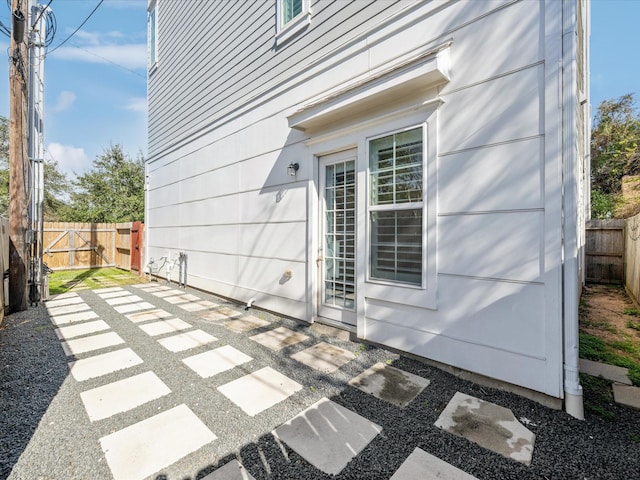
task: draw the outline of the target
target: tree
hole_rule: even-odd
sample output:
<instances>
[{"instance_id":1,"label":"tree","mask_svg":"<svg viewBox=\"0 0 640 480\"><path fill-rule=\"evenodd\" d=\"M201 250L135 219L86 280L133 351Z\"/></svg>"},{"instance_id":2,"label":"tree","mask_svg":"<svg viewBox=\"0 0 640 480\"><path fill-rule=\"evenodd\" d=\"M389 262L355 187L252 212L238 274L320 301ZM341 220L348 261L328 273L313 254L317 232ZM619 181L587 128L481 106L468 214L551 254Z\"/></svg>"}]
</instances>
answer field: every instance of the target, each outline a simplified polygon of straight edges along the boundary
<instances>
[{"instance_id":1,"label":"tree","mask_svg":"<svg viewBox=\"0 0 640 480\"><path fill-rule=\"evenodd\" d=\"M592 199L592 217L596 218L613 214L607 206L614 204L620 194L623 176L640 174L640 113L635 104L634 95L630 93L613 100L605 100L599 105L594 120L591 138L591 165ZM599 210L597 206L603 206L603 210Z\"/></svg>"},{"instance_id":2,"label":"tree","mask_svg":"<svg viewBox=\"0 0 640 480\"><path fill-rule=\"evenodd\" d=\"M57 161L45 160L44 167L44 217L45 221L60 221L66 205L66 199L70 190L70 186L65 174L60 172ZM7 118L0 116L0 216L8 217L9 201L9 167L8 162L9 134L9 124Z\"/></svg>"},{"instance_id":3,"label":"tree","mask_svg":"<svg viewBox=\"0 0 640 480\"><path fill-rule=\"evenodd\" d=\"M108 148L94 160L92 170L81 175L73 182L74 188L70 195L71 200L65 216L68 221L108 223L126 222L144 220L144 160L140 154L134 160L123 153L121 145L116 144Z\"/></svg>"}]
</instances>

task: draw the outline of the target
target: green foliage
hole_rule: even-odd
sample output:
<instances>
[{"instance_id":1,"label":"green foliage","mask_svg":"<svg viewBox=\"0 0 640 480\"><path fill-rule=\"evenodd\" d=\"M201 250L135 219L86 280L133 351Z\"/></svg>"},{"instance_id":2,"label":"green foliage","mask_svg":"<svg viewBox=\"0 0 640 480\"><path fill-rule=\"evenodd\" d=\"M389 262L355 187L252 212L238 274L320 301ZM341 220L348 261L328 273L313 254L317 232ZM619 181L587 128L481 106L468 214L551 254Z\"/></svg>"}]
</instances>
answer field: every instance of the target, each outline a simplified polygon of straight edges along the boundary
<instances>
[{"instance_id":1,"label":"green foliage","mask_svg":"<svg viewBox=\"0 0 640 480\"><path fill-rule=\"evenodd\" d=\"M63 220L61 217L66 206L65 200L69 194L70 186L65 174L59 171L57 162L47 160L44 164L44 217L45 221L58 221ZM9 121L4 117L0 116L0 216L8 217L9 203Z\"/></svg>"},{"instance_id":2,"label":"green foliage","mask_svg":"<svg viewBox=\"0 0 640 480\"><path fill-rule=\"evenodd\" d=\"M628 320L626 323L626 326L631 329L636 330L640 332L640 323L633 322L632 320Z\"/></svg>"},{"instance_id":3,"label":"green foliage","mask_svg":"<svg viewBox=\"0 0 640 480\"><path fill-rule=\"evenodd\" d=\"M140 154L135 160L124 154L120 145L110 147L94 160L92 170L87 173L80 175L74 183L74 189L71 194L71 201L65 216L68 221L104 223L138 221L144 219L144 160Z\"/></svg>"},{"instance_id":4,"label":"green foliage","mask_svg":"<svg viewBox=\"0 0 640 480\"><path fill-rule=\"evenodd\" d=\"M600 338L590 334L581 332L579 335L580 341L580 357L591 360L627 368L629 369L629 378L634 385L640 386L640 346L637 341L629 340L625 340L608 342ZM621 355L620 352L633 356L639 360L635 361L627 356Z\"/></svg>"},{"instance_id":5,"label":"green foliage","mask_svg":"<svg viewBox=\"0 0 640 480\"><path fill-rule=\"evenodd\" d=\"M591 193L591 218L598 219L613 218L616 202L616 195L612 193L604 193L600 190L596 188L592 188Z\"/></svg>"},{"instance_id":6,"label":"green foliage","mask_svg":"<svg viewBox=\"0 0 640 480\"><path fill-rule=\"evenodd\" d=\"M640 175L640 114L636 106L633 94L627 94L613 100L605 100L599 105L594 121L591 138L591 168L592 190L596 190L604 194L619 194L623 175Z\"/></svg>"},{"instance_id":7,"label":"green foliage","mask_svg":"<svg viewBox=\"0 0 640 480\"><path fill-rule=\"evenodd\" d=\"M624 313L625 315L638 316L640 315L640 312L637 308L633 307L627 307L624 309Z\"/></svg>"}]
</instances>

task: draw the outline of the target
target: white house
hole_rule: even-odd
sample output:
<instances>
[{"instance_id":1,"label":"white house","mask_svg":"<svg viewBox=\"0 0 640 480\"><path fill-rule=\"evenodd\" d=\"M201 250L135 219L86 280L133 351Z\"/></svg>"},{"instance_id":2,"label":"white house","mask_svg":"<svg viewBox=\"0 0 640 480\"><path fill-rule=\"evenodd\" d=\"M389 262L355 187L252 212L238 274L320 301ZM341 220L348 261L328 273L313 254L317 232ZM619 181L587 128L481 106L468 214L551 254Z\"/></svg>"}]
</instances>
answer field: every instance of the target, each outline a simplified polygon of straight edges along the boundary
<instances>
[{"instance_id":1,"label":"white house","mask_svg":"<svg viewBox=\"0 0 640 480\"><path fill-rule=\"evenodd\" d=\"M149 3L149 127L146 235L148 259L188 254L188 285L308 322L323 322L352 330L360 338L564 400L573 416L583 415L577 356L577 307L582 275L583 230L588 188L588 50L589 4L586 0L468 0L390 1L264 0L240 2L154 0Z\"/></svg>"}]
</instances>

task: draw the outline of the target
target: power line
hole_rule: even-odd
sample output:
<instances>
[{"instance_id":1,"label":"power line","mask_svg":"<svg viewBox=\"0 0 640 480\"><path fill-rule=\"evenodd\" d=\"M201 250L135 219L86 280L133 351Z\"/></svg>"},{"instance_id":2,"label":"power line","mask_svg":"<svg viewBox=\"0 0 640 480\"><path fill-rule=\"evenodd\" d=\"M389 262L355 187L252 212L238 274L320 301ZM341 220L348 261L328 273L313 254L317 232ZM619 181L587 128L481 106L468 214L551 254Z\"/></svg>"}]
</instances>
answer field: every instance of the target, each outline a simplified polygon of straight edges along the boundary
<instances>
[{"instance_id":1,"label":"power line","mask_svg":"<svg viewBox=\"0 0 640 480\"><path fill-rule=\"evenodd\" d=\"M37 19L33 22L32 21L32 26L35 26L38 22L44 13L46 11L53 1L54 0L49 0L48 4L42 9Z\"/></svg>"},{"instance_id":2,"label":"power line","mask_svg":"<svg viewBox=\"0 0 640 480\"><path fill-rule=\"evenodd\" d=\"M62 46L77 33L85 24L91 17L104 1L105 0L100 0L98 4L96 6L80 25L76 29L75 31L59 44L55 47L47 52L47 55L51 53Z\"/></svg>"},{"instance_id":3,"label":"power line","mask_svg":"<svg viewBox=\"0 0 640 480\"><path fill-rule=\"evenodd\" d=\"M93 52L77 45L72 42L70 45L89 54L101 59L105 61L129 72L146 80L147 76L140 74L140 73L128 68L109 59Z\"/></svg>"}]
</instances>

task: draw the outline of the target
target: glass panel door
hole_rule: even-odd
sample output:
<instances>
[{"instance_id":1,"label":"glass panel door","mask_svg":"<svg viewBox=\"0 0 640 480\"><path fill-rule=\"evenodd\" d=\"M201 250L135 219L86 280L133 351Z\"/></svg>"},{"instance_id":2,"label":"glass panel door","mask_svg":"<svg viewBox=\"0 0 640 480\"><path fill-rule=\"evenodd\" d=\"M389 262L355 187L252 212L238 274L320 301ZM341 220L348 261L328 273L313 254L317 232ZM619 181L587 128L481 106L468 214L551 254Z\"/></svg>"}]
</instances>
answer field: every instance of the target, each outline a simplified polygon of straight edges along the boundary
<instances>
[{"instance_id":1,"label":"glass panel door","mask_svg":"<svg viewBox=\"0 0 640 480\"><path fill-rule=\"evenodd\" d=\"M355 260L356 228L356 184L355 159L351 159L329 163L321 162L322 222L323 226L321 239L323 264L321 268L321 316L349 324L355 324L355 305L356 265Z\"/></svg>"}]
</instances>

